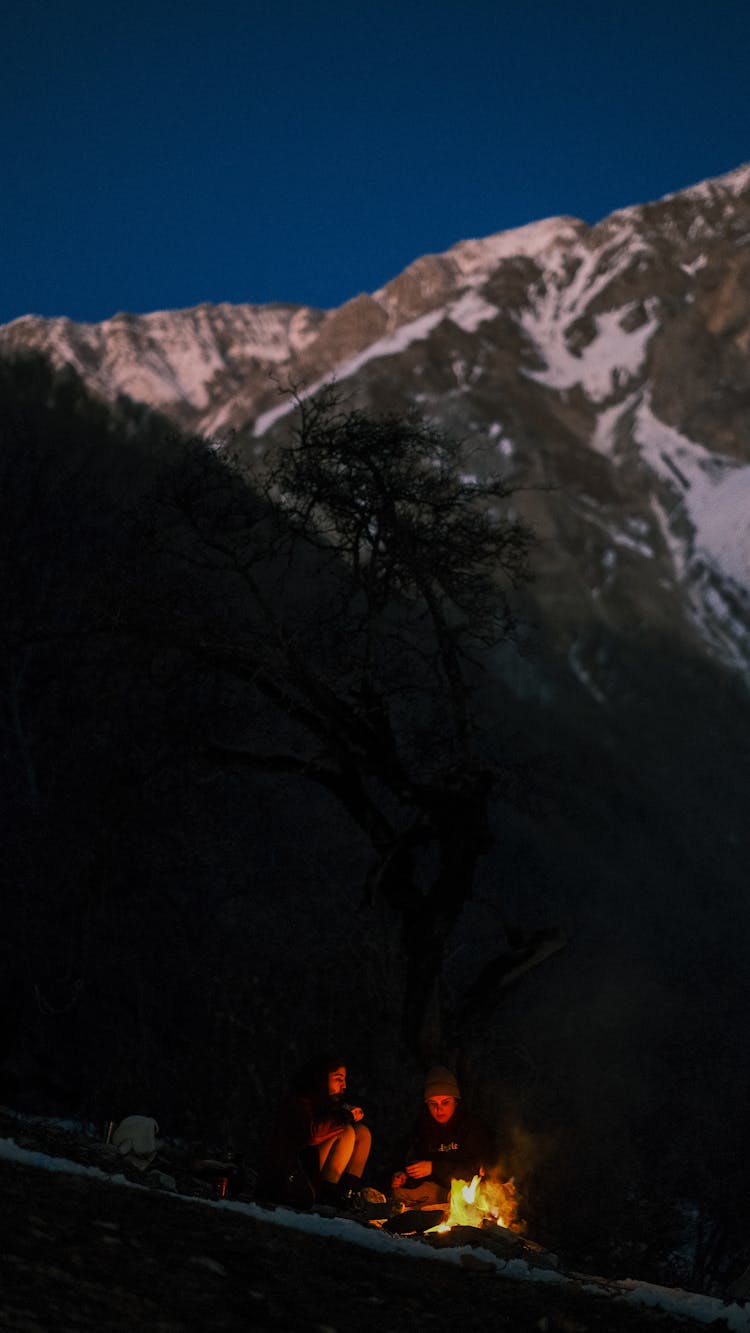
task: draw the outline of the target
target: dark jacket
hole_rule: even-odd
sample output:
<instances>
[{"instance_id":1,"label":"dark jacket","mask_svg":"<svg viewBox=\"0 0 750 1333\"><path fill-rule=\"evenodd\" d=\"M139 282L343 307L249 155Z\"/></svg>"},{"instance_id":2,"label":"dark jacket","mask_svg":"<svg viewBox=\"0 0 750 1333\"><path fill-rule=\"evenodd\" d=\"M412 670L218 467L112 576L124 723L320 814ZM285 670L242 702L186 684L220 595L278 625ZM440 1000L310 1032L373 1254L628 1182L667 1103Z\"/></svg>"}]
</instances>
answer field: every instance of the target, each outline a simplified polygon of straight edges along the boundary
<instances>
[{"instance_id":1,"label":"dark jacket","mask_svg":"<svg viewBox=\"0 0 750 1333\"><path fill-rule=\"evenodd\" d=\"M492 1135L486 1125L469 1111L459 1102L451 1119L445 1124L437 1123L425 1107L405 1144L402 1159L396 1170L402 1170L411 1162L426 1160L432 1161L432 1174L427 1178L450 1190L451 1179L471 1180L479 1171L480 1166L489 1167L493 1159Z\"/></svg>"}]
</instances>

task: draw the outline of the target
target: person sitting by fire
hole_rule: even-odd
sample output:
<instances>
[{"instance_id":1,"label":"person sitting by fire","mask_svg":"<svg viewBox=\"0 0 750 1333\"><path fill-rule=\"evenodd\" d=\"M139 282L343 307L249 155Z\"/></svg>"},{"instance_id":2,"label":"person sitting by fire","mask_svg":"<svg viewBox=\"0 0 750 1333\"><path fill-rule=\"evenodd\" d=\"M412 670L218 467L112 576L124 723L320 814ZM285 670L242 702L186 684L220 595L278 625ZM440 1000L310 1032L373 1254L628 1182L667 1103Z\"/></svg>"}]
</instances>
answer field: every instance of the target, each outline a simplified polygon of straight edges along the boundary
<instances>
[{"instance_id":1,"label":"person sitting by fire","mask_svg":"<svg viewBox=\"0 0 750 1333\"><path fill-rule=\"evenodd\" d=\"M471 1181L475 1175L482 1174L492 1161L492 1137L488 1128L463 1105L459 1088L454 1074L444 1066L435 1066L427 1072L424 1089L424 1107L402 1154L403 1167L393 1174L391 1184L393 1202L417 1209L447 1202L450 1196L451 1181L455 1179Z\"/></svg>"},{"instance_id":2,"label":"person sitting by fire","mask_svg":"<svg viewBox=\"0 0 750 1333\"><path fill-rule=\"evenodd\" d=\"M323 1056L308 1063L296 1076L281 1107L267 1155L267 1159L256 1186L256 1197L262 1201L284 1204L297 1208L309 1208L316 1202L339 1205L350 1201L361 1189L362 1177L371 1149L371 1131L365 1123L363 1107L346 1102L344 1095L347 1087L345 1062L336 1057Z\"/></svg>"}]
</instances>

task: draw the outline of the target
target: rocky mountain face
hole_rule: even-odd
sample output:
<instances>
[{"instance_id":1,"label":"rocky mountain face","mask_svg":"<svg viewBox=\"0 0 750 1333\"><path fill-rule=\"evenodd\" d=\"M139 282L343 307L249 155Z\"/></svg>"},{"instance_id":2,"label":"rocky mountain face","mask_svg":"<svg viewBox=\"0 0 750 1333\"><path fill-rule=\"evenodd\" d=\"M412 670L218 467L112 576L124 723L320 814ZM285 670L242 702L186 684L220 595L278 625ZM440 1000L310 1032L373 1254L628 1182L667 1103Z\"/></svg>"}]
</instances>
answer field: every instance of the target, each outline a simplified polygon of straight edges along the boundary
<instances>
[{"instance_id":1,"label":"rocky mountain face","mask_svg":"<svg viewBox=\"0 0 750 1333\"><path fill-rule=\"evenodd\" d=\"M574 218L554 218L481 240L460 242L443 255L421 257L374 295L362 294L331 312L287 305L208 306L139 316L122 314L95 326L26 316L0 329L0 352L38 348L58 365L71 364L96 394L109 401L123 394L158 409L181 427L222 439L233 433L251 460L259 441L283 431L290 402L279 398L279 386L294 384L309 392L332 375L361 405L381 409L417 404L428 415L466 440L468 471L499 467L524 490L518 500L541 532L538 586L545 621L583 687L598 700L614 686L602 632L638 636L645 628L701 650L733 669L744 670L750 650L750 166L655 202L618 211L592 228Z\"/></svg>"}]
</instances>

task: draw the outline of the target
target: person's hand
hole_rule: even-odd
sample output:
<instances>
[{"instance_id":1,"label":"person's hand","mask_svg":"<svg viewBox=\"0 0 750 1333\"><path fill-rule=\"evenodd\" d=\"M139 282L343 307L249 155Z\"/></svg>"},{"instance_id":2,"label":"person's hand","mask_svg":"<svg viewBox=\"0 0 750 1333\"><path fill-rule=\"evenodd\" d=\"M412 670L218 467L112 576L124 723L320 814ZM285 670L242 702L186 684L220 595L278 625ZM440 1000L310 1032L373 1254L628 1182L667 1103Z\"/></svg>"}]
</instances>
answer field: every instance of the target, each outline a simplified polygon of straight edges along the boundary
<instances>
[{"instance_id":1,"label":"person's hand","mask_svg":"<svg viewBox=\"0 0 750 1333\"><path fill-rule=\"evenodd\" d=\"M349 1110L352 1117L355 1122L361 1122L364 1118L364 1110L358 1106L350 1106Z\"/></svg>"},{"instance_id":2,"label":"person's hand","mask_svg":"<svg viewBox=\"0 0 750 1333\"><path fill-rule=\"evenodd\" d=\"M406 1170L407 1174L413 1179L419 1179L429 1176L432 1172L432 1162L423 1160L408 1164Z\"/></svg>"},{"instance_id":3,"label":"person's hand","mask_svg":"<svg viewBox=\"0 0 750 1333\"><path fill-rule=\"evenodd\" d=\"M403 1187L407 1179L405 1171L395 1172L392 1177L391 1182L391 1188L394 1189Z\"/></svg>"}]
</instances>

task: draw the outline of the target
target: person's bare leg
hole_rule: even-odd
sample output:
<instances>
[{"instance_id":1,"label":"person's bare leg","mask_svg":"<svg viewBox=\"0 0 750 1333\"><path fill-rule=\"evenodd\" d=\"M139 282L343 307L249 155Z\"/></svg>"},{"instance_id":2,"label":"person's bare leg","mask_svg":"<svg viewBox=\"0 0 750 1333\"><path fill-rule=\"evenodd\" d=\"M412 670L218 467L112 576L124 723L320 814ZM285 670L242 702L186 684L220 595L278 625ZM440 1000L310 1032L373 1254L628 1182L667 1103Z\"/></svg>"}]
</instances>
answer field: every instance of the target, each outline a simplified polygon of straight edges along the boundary
<instances>
[{"instance_id":1,"label":"person's bare leg","mask_svg":"<svg viewBox=\"0 0 750 1333\"><path fill-rule=\"evenodd\" d=\"M361 1179L370 1153L372 1138L371 1132L367 1126L358 1122L354 1127L355 1141L351 1157L345 1169L348 1175Z\"/></svg>"},{"instance_id":2,"label":"person's bare leg","mask_svg":"<svg viewBox=\"0 0 750 1333\"><path fill-rule=\"evenodd\" d=\"M347 1125L342 1127L339 1133L333 1138L320 1145L319 1150L321 1166L321 1181L337 1185L351 1158L355 1147L355 1131L353 1126Z\"/></svg>"}]
</instances>

